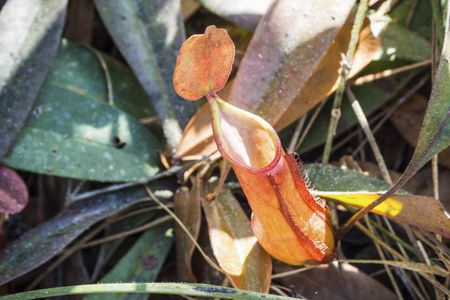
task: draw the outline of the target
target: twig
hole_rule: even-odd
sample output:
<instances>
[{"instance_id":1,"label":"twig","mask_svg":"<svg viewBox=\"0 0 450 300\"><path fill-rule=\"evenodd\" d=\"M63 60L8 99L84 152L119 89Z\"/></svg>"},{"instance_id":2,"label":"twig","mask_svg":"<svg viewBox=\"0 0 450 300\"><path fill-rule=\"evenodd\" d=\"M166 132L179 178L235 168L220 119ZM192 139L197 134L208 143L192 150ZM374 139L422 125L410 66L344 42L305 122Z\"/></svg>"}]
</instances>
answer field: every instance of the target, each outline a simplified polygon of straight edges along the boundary
<instances>
[{"instance_id":1,"label":"twig","mask_svg":"<svg viewBox=\"0 0 450 300\"><path fill-rule=\"evenodd\" d=\"M309 120L304 130L303 131L302 135L295 147L295 150L298 150L302 144L319 114L326 103L326 100L324 100L318 105L313 114Z\"/></svg>"},{"instance_id":2,"label":"twig","mask_svg":"<svg viewBox=\"0 0 450 300\"><path fill-rule=\"evenodd\" d=\"M290 141L288 148L288 152L292 153L295 149L295 145L296 145L299 139L300 135L301 132L305 123L306 118L307 114L306 114L300 118L298 122L293 135Z\"/></svg>"},{"instance_id":3,"label":"twig","mask_svg":"<svg viewBox=\"0 0 450 300\"><path fill-rule=\"evenodd\" d=\"M409 71L418 68L429 65L431 64L431 60L424 60L426 61L419 62L412 64L392 69L385 70L380 72L366 75L357 78L357 79L352 82L353 85L360 85L377 80L381 79L401 73Z\"/></svg>"},{"instance_id":4,"label":"twig","mask_svg":"<svg viewBox=\"0 0 450 300\"><path fill-rule=\"evenodd\" d=\"M208 264L213 268L222 273L224 273L220 266L217 265L204 251L198 243L196 239L194 238L189 230L185 225L175 214L172 210L171 210L153 194L151 190L145 185L145 188L150 198L165 210L176 222L183 230L186 234L188 236L199 251Z\"/></svg>"},{"instance_id":5,"label":"twig","mask_svg":"<svg viewBox=\"0 0 450 300\"><path fill-rule=\"evenodd\" d=\"M383 264L384 267L392 285L396 294L399 299L404 299L401 292L399 287L390 267L386 264ZM378 254L382 260L386 261L386 257L380 245L376 242L374 242L374 245ZM375 230L373 228L368 220L369 219L366 215L365 218L368 230L375 236L376 236Z\"/></svg>"},{"instance_id":6,"label":"twig","mask_svg":"<svg viewBox=\"0 0 450 300\"><path fill-rule=\"evenodd\" d=\"M381 127L389 118L396 110L397 108L405 102L414 94L429 80L428 76L424 76L414 87L409 90L396 101L384 115L379 122L375 125L373 129L373 133L376 133ZM352 156L355 156L357 152L359 152L362 147L366 144L368 140L366 139L352 152Z\"/></svg>"},{"instance_id":7,"label":"twig","mask_svg":"<svg viewBox=\"0 0 450 300\"><path fill-rule=\"evenodd\" d=\"M391 185L392 181L390 177L389 172L377 143L372 132L368 121L364 113L360 104L349 87L346 87L345 91L348 98L355 114L366 137L369 143L379 168L384 181Z\"/></svg>"},{"instance_id":8,"label":"twig","mask_svg":"<svg viewBox=\"0 0 450 300\"><path fill-rule=\"evenodd\" d=\"M347 52L341 63L340 73L338 86L335 94L329 127L325 147L323 154L322 163L327 164L330 158L333 140L341 113L341 105L348 74L351 68L353 59L360 33L368 7L368 0L360 0L351 33L351 38Z\"/></svg>"},{"instance_id":9,"label":"twig","mask_svg":"<svg viewBox=\"0 0 450 300\"><path fill-rule=\"evenodd\" d=\"M150 222L129 230L120 232L106 237L95 240L92 241L84 244L79 247L81 249L87 248L99 245L100 244L106 243L117 239L126 237L146 230L150 228L152 228L158 225L166 222L173 219L169 216L164 216Z\"/></svg>"}]
</instances>

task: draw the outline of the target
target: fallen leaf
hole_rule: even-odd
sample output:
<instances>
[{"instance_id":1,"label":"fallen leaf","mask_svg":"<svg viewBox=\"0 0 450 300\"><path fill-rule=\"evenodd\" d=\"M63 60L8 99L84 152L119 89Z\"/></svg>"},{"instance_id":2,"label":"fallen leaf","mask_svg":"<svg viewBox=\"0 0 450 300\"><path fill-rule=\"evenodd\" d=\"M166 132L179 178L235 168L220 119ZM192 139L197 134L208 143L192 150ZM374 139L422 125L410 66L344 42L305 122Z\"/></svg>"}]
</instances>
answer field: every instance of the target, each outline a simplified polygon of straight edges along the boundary
<instances>
[{"instance_id":1,"label":"fallen leaf","mask_svg":"<svg viewBox=\"0 0 450 300\"><path fill-rule=\"evenodd\" d=\"M350 264L344 263L332 262L330 264L316 267L287 277L280 278L279 281L285 286L293 288L301 296L313 300L340 300L355 299L376 300L380 299L387 300L393 300L397 298L393 292L371 277ZM277 265L275 269L277 273L292 270L289 266Z\"/></svg>"},{"instance_id":2,"label":"fallen leaf","mask_svg":"<svg viewBox=\"0 0 450 300\"><path fill-rule=\"evenodd\" d=\"M201 219L201 206L200 202L201 192L200 179L195 178L193 186L190 192L186 187L180 187L177 191L174 197L174 211L177 216L189 231L194 238L197 239L200 231ZM175 226L176 244L176 250L177 274L179 279L184 282L197 282L196 278L192 271L192 258L195 248L194 244L190 238L178 224Z\"/></svg>"},{"instance_id":3,"label":"fallen leaf","mask_svg":"<svg viewBox=\"0 0 450 300\"><path fill-rule=\"evenodd\" d=\"M203 197L201 202L203 207L208 224L209 236L214 255L220 266L224 271L234 287L247 290L251 290L266 293L269 291L271 281L272 265L271 257L262 249L253 233L248 219L239 203L234 197L229 189L223 188L220 194L212 201L208 201Z\"/></svg>"},{"instance_id":4,"label":"fallen leaf","mask_svg":"<svg viewBox=\"0 0 450 300\"><path fill-rule=\"evenodd\" d=\"M21 178L14 170L1 166L0 167L0 214L15 214L19 212L27 205L29 198L28 191L27 187Z\"/></svg>"}]
</instances>

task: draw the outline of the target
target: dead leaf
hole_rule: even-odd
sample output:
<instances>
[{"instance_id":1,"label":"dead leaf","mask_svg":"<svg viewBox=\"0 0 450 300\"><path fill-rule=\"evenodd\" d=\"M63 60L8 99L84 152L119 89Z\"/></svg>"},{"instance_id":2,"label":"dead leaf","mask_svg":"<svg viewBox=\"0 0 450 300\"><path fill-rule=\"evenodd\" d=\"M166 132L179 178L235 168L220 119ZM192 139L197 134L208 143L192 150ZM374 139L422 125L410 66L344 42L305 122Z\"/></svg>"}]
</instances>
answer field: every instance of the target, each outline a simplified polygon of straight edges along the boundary
<instances>
[{"instance_id":1,"label":"dead leaf","mask_svg":"<svg viewBox=\"0 0 450 300\"><path fill-rule=\"evenodd\" d=\"M323 265L303 272L279 279L280 283L287 287L292 287L304 298L314 300L344 300L353 299L376 300L382 299L385 300L393 300L398 298L387 288L382 284L350 264L333 262L327 265ZM275 269L277 273L292 270L289 266L278 264Z\"/></svg>"},{"instance_id":2,"label":"dead leaf","mask_svg":"<svg viewBox=\"0 0 450 300\"><path fill-rule=\"evenodd\" d=\"M200 189L198 179L195 179L191 192L185 187L180 187L177 191L174 198L174 209L175 213L183 224L184 224L194 238L197 239L199 234L201 222ZM176 251L177 273L179 279L184 282L197 282L196 278L192 271L192 256L196 246L182 228L177 224L175 228L176 240Z\"/></svg>"},{"instance_id":3,"label":"dead leaf","mask_svg":"<svg viewBox=\"0 0 450 300\"><path fill-rule=\"evenodd\" d=\"M220 266L225 272L234 287L244 289L267 293L269 291L271 280L272 266L271 257L262 249L253 233L248 219L241 207L239 203L234 197L229 189L224 188L215 200L211 201L202 200L202 204L208 224L209 236L214 254Z\"/></svg>"}]
</instances>

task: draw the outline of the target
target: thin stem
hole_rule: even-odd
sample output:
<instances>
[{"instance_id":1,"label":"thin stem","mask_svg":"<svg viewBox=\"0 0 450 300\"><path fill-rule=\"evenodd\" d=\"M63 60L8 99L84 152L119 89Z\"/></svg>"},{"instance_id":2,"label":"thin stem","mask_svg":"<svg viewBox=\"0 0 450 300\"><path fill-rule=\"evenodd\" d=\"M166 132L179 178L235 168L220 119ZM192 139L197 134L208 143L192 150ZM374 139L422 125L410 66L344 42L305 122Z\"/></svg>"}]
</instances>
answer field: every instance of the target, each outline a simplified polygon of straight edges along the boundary
<instances>
[{"instance_id":1,"label":"thin stem","mask_svg":"<svg viewBox=\"0 0 450 300\"><path fill-rule=\"evenodd\" d=\"M380 121L375 125L373 129L373 133L376 133L381 127L389 118L396 110L397 108L405 102L414 94L427 82L428 82L428 77L424 76L414 87L409 90L397 100L384 115ZM368 140L366 139L352 152L352 156L355 156L358 151L366 144Z\"/></svg>"},{"instance_id":2,"label":"thin stem","mask_svg":"<svg viewBox=\"0 0 450 300\"><path fill-rule=\"evenodd\" d=\"M45 289L24 292L0 297L0 300L23 300L36 299L60 296L73 295L96 294L125 294L129 293L144 294L151 294L184 295L202 297L218 297L226 299L258 300L262 298L272 300L290 300L299 299L289 297L276 295L259 293L251 291L237 289L206 284L169 283L104 283L100 284L94 284L70 286Z\"/></svg>"},{"instance_id":3,"label":"thin stem","mask_svg":"<svg viewBox=\"0 0 450 300\"><path fill-rule=\"evenodd\" d=\"M79 247L81 249L95 246L112 241L116 239L123 238L141 232L158 225L166 222L173 219L169 216L164 216L162 217L157 219L150 222L129 230L120 232L106 237L97 239L84 244Z\"/></svg>"},{"instance_id":4,"label":"thin stem","mask_svg":"<svg viewBox=\"0 0 450 300\"><path fill-rule=\"evenodd\" d=\"M288 152L292 153L295 149L295 146L299 140L300 134L304 126L306 118L307 115L305 115L301 117L298 122L293 135L290 141L290 143L288 147Z\"/></svg>"},{"instance_id":5,"label":"thin stem","mask_svg":"<svg viewBox=\"0 0 450 300\"><path fill-rule=\"evenodd\" d=\"M350 103L362 129L363 130L372 150L384 181L391 185L392 181L388 170L380 150L372 132L368 121L360 104L349 87L348 86L345 90Z\"/></svg>"},{"instance_id":6,"label":"thin stem","mask_svg":"<svg viewBox=\"0 0 450 300\"><path fill-rule=\"evenodd\" d=\"M333 140L341 113L341 105L348 74L351 68L353 59L360 33L368 8L368 0L360 0L351 33L351 38L347 52L341 63L340 75L337 89L335 94L329 127L324 151L322 161L322 163L327 164L330 158Z\"/></svg>"},{"instance_id":7,"label":"thin stem","mask_svg":"<svg viewBox=\"0 0 450 300\"><path fill-rule=\"evenodd\" d=\"M354 79L353 85L360 85L377 80L381 79L398 74L416 69L422 67L427 66L431 64L431 60L427 60L423 61L408 65L392 69L385 70L380 72L366 75L359 77L355 80Z\"/></svg>"},{"instance_id":8,"label":"thin stem","mask_svg":"<svg viewBox=\"0 0 450 300\"><path fill-rule=\"evenodd\" d=\"M324 100L318 105L313 114L309 120L304 130L303 131L302 135L299 140L295 147L295 150L298 150L302 144L313 125L319 114L324 106L326 102L326 100Z\"/></svg>"},{"instance_id":9,"label":"thin stem","mask_svg":"<svg viewBox=\"0 0 450 300\"><path fill-rule=\"evenodd\" d=\"M204 251L198 243L184 223L177 217L175 213L171 210L162 202L158 199L157 198L147 186L145 186L145 188L147 192L151 199L164 209L177 223L183 230L202 255L207 263L213 268L222 273L224 273L220 266L217 265Z\"/></svg>"},{"instance_id":10,"label":"thin stem","mask_svg":"<svg viewBox=\"0 0 450 300\"><path fill-rule=\"evenodd\" d=\"M396 294L399 299L404 299L402 295L399 287L393 273L391 269L387 264L383 264L384 267L392 285ZM382 260L386 261L386 257L381 247L378 243L375 242L374 245L378 254ZM375 236L377 236L376 232L371 225L368 217L366 216L365 215L365 219L367 226L368 230Z\"/></svg>"}]
</instances>

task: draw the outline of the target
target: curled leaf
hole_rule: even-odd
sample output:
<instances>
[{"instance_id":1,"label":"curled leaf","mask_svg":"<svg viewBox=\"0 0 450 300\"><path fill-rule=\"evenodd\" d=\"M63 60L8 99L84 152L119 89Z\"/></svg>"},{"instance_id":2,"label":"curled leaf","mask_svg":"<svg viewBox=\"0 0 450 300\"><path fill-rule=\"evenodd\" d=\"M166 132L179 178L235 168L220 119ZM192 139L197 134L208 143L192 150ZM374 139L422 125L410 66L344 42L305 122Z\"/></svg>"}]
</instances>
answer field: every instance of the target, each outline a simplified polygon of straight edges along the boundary
<instances>
[{"instance_id":1,"label":"curled leaf","mask_svg":"<svg viewBox=\"0 0 450 300\"><path fill-rule=\"evenodd\" d=\"M233 106L216 97L208 99L210 104L215 141L223 157L231 163L254 214L252 220L252 228L258 240L266 251L276 258L289 264L297 265L313 262L323 262L329 260L333 254L334 240L333 233L328 214L324 206L311 195L299 171L299 167L293 157L282 150L280 141L276 133L269 123L257 116Z\"/></svg>"},{"instance_id":2,"label":"curled leaf","mask_svg":"<svg viewBox=\"0 0 450 300\"><path fill-rule=\"evenodd\" d=\"M184 42L178 55L173 78L173 84L178 95L187 100L197 100L211 92L216 92L220 90L225 86L231 71L235 52L233 43L226 31L212 25L207 27L204 34L194 35Z\"/></svg>"}]
</instances>

